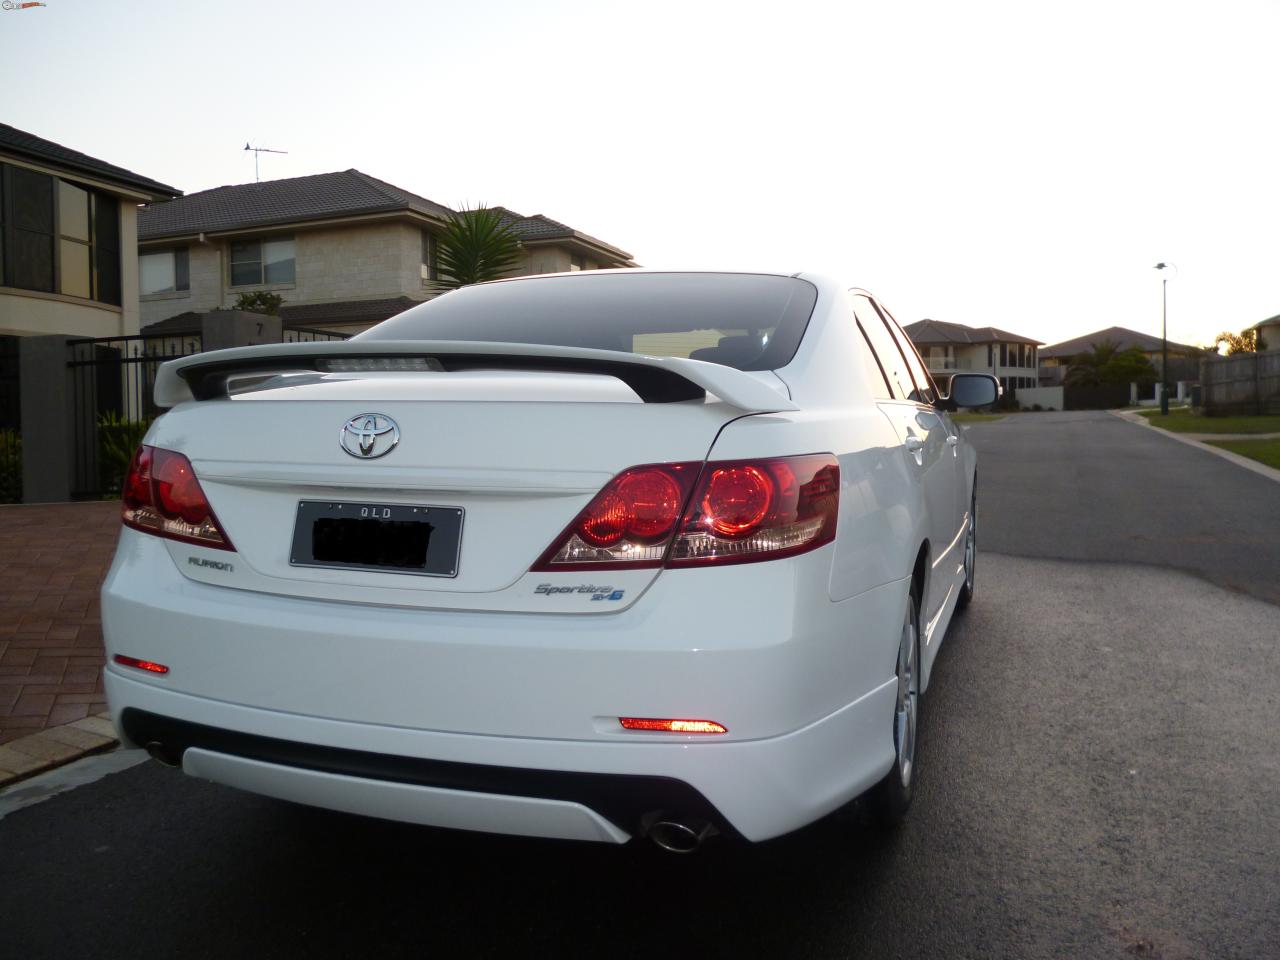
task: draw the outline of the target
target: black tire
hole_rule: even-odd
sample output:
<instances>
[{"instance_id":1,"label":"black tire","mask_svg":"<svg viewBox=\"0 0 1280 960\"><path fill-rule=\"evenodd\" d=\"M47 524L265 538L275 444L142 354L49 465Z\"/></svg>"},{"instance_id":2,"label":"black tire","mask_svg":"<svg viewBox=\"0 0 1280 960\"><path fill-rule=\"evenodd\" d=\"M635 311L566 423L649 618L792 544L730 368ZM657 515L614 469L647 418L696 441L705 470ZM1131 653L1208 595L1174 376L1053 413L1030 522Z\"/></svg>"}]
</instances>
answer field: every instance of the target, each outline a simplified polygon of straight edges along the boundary
<instances>
[{"instance_id":1,"label":"black tire","mask_svg":"<svg viewBox=\"0 0 1280 960\"><path fill-rule=\"evenodd\" d=\"M966 535L965 546L965 580L957 599L957 609L962 610L968 607L973 599L976 587L976 570L977 548L976 529L977 521L976 498L976 482L971 504L969 529Z\"/></svg>"},{"instance_id":2,"label":"black tire","mask_svg":"<svg viewBox=\"0 0 1280 960\"><path fill-rule=\"evenodd\" d=\"M916 763L920 710L919 682L920 672L919 587L912 585L904 620L895 673L899 681L898 693L893 720L895 759L894 766L873 790L871 798L873 808L879 820L888 825L896 825L904 820L911 804L917 777ZM910 704L904 716L904 703Z\"/></svg>"}]
</instances>

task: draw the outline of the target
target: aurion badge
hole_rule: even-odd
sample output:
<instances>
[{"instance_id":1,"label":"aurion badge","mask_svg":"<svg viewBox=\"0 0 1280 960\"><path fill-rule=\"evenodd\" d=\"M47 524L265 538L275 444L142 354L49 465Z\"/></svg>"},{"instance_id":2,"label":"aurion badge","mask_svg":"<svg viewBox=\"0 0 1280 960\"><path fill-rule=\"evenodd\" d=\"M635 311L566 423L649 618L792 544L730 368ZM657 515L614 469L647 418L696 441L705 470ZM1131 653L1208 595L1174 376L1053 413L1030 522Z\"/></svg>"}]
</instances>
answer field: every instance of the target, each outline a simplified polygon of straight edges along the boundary
<instances>
[{"instance_id":1,"label":"aurion badge","mask_svg":"<svg viewBox=\"0 0 1280 960\"><path fill-rule=\"evenodd\" d=\"M385 415L374 413L365 413L352 418L346 422L341 431L340 443L344 451L350 455L362 459L375 459L386 455L397 446L400 438L398 426L394 420Z\"/></svg>"}]
</instances>

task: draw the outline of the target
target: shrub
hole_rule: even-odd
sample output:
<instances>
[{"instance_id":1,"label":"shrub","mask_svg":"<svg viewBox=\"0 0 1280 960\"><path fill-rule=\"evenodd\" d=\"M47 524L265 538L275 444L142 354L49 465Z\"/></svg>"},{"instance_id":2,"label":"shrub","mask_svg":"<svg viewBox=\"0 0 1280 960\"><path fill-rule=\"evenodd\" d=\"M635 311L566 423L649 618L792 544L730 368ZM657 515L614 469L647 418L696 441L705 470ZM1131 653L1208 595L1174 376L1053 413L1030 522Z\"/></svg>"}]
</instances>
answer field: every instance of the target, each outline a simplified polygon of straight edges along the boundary
<instances>
[{"instance_id":1,"label":"shrub","mask_svg":"<svg viewBox=\"0 0 1280 960\"><path fill-rule=\"evenodd\" d=\"M1006 391L997 400L992 409L1000 411L1010 412L1019 411L1021 407L1014 391Z\"/></svg>"},{"instance_id":2,"label":"shrub","mask_svg":"<svg viewBox=\"0 0 1280 960\"><path fill-rule=\"evenodd\" d=\"M22 503L22 446L20 434L15 430L0 430L0 503Z\"/></svg>"},{"instance_id":3,"label":"shrub","mask_svg":"<svg viewBox=\"0 0 1280 960\"><path fill-rule=\"evenodd\" d=\"M133 456L154 418L134 421L124 419L111 411L99 416L97 424L100 475L103 492L112 495L119 495L123 481Z\"/></svg>"},{"instance_id":4,"label":"shrub","mask_svg":"<svg viewBox=\"0 0 1280 960\"><path fill-rule=\"evenodd\" d=\"M232 308L236 310L259 313L272 316L278 315L279 309L285 300L281 295L267 291L239 292Z\"/></svg>"}]
</instances>

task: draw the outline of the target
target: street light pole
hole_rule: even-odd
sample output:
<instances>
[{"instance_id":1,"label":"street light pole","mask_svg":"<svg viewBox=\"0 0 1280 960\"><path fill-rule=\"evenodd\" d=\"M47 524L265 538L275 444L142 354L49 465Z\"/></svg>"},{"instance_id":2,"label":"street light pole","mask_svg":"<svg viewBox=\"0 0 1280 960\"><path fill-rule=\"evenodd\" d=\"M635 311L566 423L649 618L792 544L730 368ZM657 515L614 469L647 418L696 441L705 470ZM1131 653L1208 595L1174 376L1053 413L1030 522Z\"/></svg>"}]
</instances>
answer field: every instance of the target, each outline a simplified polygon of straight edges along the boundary
<instances>
[{"instance_id":1,"label":"street light pole","mask_svg":"<svg viewBox=\"0 0 1280 960\"><path fill-rule=\"evenodd\" d=\"M1162 274L1162 357L1161 380L1161 400L1160 407L1162 416L1167 416L1169 411L1168 396L1168 377L1167 373L1168 351L1167 328L1167 274ZM1176 265L1164 262L1156 263L1154 268L1162 272L1171 266L1176 271Z\"/></svg>"}]
</instances>

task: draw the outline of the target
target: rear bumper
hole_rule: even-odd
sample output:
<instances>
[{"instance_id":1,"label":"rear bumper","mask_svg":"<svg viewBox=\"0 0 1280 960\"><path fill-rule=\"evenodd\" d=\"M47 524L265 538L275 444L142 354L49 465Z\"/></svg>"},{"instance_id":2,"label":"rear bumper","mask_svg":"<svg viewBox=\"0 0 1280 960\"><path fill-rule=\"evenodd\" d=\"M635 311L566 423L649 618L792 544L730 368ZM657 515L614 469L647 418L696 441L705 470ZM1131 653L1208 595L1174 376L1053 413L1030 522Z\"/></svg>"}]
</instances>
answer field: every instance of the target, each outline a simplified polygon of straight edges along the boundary
<instances>
[{"instance_id":1,"label":"rear bumper","mask_svg":"<svg viewBox=\"0 0 1280 960\"><path fill-rule=\"evenodd\" d=\"M387 727L536 740L598 740L630 745L672 737L620 729L618 716L714 719L729 729L724 741L760 740L802 730L892 678L907 583L892 582L836 603L827 596L832 547L768 563L663 572L632 607L606 614L520 613L418 609L281 596L202 583L182 575L161 539L124 528L114 566L102 589L102 617L106 652L166 664L169 674L140 678L160 689L282 713ZM556 573L547 577L581 580L581 573Z\"/></svg>"},{"instance_id":2,"label":"rear bumper","mask_svg":"<svg viewBox=\"0 0 1280 960\"><path fill-rule=\"evenodd\" d=\"M701 816L752 841L787 833L824 815L875 783L893 764L893 674L906 582L888 583L836 604L828 596L831 548L762 564L664 572L631 608L604 615L522 614L411 609L270 595L193 581L180 573L162 540L126 529L101 597L106 650L169 666L163 677L108 664L105 687L118 728L131 743L175 738L198 751L182 761L191 772L254 791L358 813L488 831L617 840L635 833L640 815L673 802L699 808L668 813ZM713 737L622 730L618 716L703 718L724 723L729 734ZM128 719L129 710L212 730L156 733ZM652 789L655 780L677 784L676 801Z\"/></svg>"},{"instance_id":3,"label":"rear bumper","mask_svg":"<svg viewBox=\"0 0 1280 960\"><path fill-rule=\"evenodd\" d=\"M188 773L266 795L359 814L460 829L622 843L638 832L640 819L652 810L710 820L724 833L758 841L790 832L826 814L881 779L893 762L892 744L882 734L893 709L894 683L889 682L824 719L785 736L748 742L625 743L542 740L452 734L320 719L245 707L165 690L107 668L106 683L114 721L124 740L141 746L154 739L171 749Z\"/></svg>"}]
</instances>

